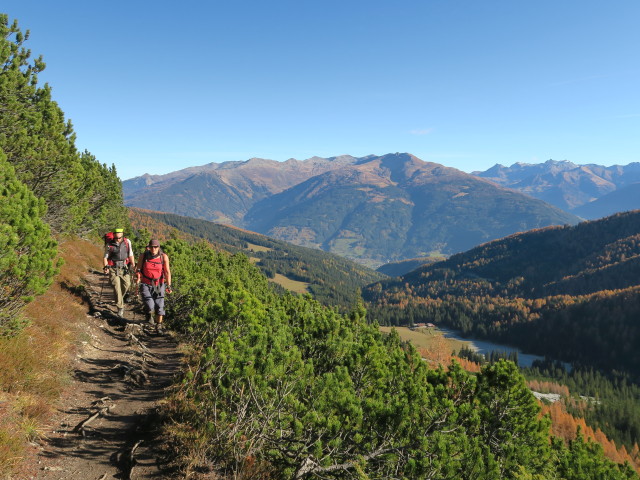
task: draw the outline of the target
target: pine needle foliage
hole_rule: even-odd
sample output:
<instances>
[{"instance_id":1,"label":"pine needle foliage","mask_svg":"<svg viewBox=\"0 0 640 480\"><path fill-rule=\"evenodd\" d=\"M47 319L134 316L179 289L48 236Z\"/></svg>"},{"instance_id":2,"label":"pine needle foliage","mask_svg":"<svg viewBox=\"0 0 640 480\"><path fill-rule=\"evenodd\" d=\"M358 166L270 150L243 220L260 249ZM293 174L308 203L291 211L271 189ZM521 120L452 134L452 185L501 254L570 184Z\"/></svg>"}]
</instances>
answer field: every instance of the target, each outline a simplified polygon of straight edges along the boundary
<instances>
[{"instance_id":1,"label":"pine needle foliage","mask_svg":"<svg viewBox=\"0 0 640 480\"><path fill-rule=\"evenodd\" d=\"M396 334L384 335L366 321L366 312L361 305L348 315L323 306L307 296L274 293L265 277L241 254L217 253L205 244L190 245L180 240L170 240L163 246L172 259L172 275L182 279L168 305L174 327L182 331L193 345L192 359L172 401L173 432L199 468L215 466L215 473L225 478L282 479L476 479L559 478L557 458L566 459L571 469L571 457L563 444L550 445L548 419L539 417L540 409L514 364L503 359L471 375L454 362L447 368L431 369L410 345L404 344ZM638 478L635 474L613 464L596 452L589 460L595 470L605 465L611 479Z\"/></svg>"},{"instance_id":2,"label":"pine needle foliage","mask_svg":"<svg viewBox=\"0 0 640 480\"><path fill-rule=\"evenodd\" d=\"M53 99L49 85L39 86L37 75L46 67L41 57L33 59L25 44L29 37L29 32L22 33L16 20L10 22L7 14L0 14L0 175L2 179L0 198L0 333L11 333L20 328L19 314L22 307L35 296L45 291L55 271L52 260L56 252L56 241L51 237L73 234L89 237L118 225L124 227L127 223L126 209L123 204L122 187L115 168L100 164L90 152L79 153L75 146L75 136L71 123Z\"/></svg>"},{"instance_id":3,"label":"pine needle foliage","mask_svg":"<svg viewBox=\"0 0 640 480\"><path fill-rule=\"evenodd\" d=\"M42 57L33 59L25 44L29 37L29 31L22 33L16 20L10 23L7 14L0 14L0 146L15 169L18 179L45 201L48 207L44 218L54 233L86 234L89 229L101 229L105 223L116 224L126 220L126 211L123 206L121 185L114 168L101 165L89 152L79 153L75 146L75 134L70 120L65 119L64 113L52 97L52 89L48 84L38 86L38 74L46 67Z\"/></svg>"},{"instance_id":4,"label":"pine needle foliage","mask_svg":"<svg viewBox=\"0 0 640 480\"><path fill-rule=\"evenodd\" d=\"M43 293L50 284L56 270L54 261L57 251L57 243L51 236L49 227L42 219L46 212L46 206L43 200L38 198L21 182L16 177L13 167L6 161L6 157L0 149L0 278L2 279L0 289L0 333L5 334L12 332L20 326L19 315L22 308L36 295Z\"/></svg>"}]
</instances>

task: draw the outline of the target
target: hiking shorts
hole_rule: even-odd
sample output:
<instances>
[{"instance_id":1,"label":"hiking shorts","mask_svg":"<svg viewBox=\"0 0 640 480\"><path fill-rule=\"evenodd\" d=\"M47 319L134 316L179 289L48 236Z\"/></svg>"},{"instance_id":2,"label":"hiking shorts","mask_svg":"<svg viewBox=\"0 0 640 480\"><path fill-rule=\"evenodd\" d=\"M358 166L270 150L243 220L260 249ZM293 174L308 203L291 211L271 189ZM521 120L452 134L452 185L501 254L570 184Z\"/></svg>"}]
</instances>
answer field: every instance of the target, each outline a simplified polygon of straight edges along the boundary
<instances>
[{"instance_id":1,"label":"hiking shorts","mask_svg":"<svg viewBox=\"0 0 640 480\"><path fill-rule=\"evenodd\" d=\"M165 315L164 304L165 288L165 284L162 284L156 287L143 283L140 284L141 290L140 290L143 302L146 306L148 312L154 312L158 315Z\"/></svg>"}]
</instances>

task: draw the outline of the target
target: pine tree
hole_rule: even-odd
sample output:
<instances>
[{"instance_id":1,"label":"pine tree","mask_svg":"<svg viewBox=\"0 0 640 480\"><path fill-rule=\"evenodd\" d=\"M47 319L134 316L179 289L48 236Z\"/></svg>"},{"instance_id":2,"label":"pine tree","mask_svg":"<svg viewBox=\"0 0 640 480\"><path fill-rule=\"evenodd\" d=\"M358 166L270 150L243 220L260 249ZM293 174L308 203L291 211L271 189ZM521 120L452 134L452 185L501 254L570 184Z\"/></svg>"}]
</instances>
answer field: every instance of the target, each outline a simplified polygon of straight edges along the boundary
<instances>
[{"instance_id":1,"label":"pine tree","mask_svg":"<svg viewBox=\"0 0 640 480\"><path fill-rule=\"evenodd\" d=\"M31 52L23 46L30 32L22 33L16 20L10 24L7 16L0 13L0 129L0 145L10 163L14 166L17 177L39 197L45 200L48 208L44 218L54 233L84 233L91 230L102 230L105 224L126 220L122 203L122 188L114 167L110 169L100 163L89 153L80 154L75 147L75 135L71 122L65 119L64 113L52 97L50 85L38 86L37 74L46 67L41 58L31 60Z\"/></svg>"},{"instance_id":2,"label":"pine tree","mask_svg":"<svg viewBox=\"0 0 640 480\"><path fill-rule=\"evenodd\" d=\"M90 152L86 151L81 154L81 163L83 168L82 185L78 195L79 199L78 203L80 207L77 213L82 219L75 231L82 235L101 230L106 226L124 225L128 225L127 210L123 203L122 185L114 166L108 167L100 162Z\"/></svg>"},{"instance_id":3,"label":"pine tree","mask_svg":"<svg viewBox=\"0 0 640 480\"><path fill-rule=\"evenodd\" d=\"M498 463L501 474L499 478L516 478L516 473L520 471L519 467L523 467L528 472L534 474L542 473L546 467L544 458L548 458L548 421L539 421L538 416L540 408L514 363L502 359L495 363L484 367L478 379L476 397L479 403L482 424L481 433L483 440Z\"/></svg>"},{"instance_id":4,"label":"pine tree","mask_svg":"<svg viewBox=\"0 0 640 480\"><path fill-rule=\"evenodd\" d=\"M55 271L53 260L57 252L57 244L51 236L49 227L41 220L47 211L43 200L38 198L21 182L16 177L14 169L7 161L5 156L0 150L0 279L2 279L0 289L0 331L5 334L19 327L18 317L21 309L33 296L44 292L50 283Z\"/></svg>"}]
</instances>

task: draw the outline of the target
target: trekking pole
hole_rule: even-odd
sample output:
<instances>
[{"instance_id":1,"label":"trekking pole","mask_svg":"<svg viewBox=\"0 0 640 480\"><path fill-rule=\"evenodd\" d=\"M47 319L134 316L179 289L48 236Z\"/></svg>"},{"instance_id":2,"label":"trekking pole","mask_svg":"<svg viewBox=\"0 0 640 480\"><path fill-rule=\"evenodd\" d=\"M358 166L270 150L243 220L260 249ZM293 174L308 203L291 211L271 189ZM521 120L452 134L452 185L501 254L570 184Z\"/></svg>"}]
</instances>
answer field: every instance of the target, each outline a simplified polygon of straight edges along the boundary
<instances>
[{"instance_id":1,"label":"trekking pole","mask_svg":"<svg viewBox=\"0 0 640 480\"><path fill-rule=\"evenodd\" d=\"M134 296L134 300L135 304L133 308L134 316L134 323L136 322L136 318L138 305L139 301L139 285L137 281L136 280L133 294Z\"/></svg>"},{"instance_id":2,"label":"trekking pole","mask_svg":"<svg viewBox=\"0 0 640 480\"><path fill-rule=\"evenodd\" d=\"M105 275L104 272L102 276L101 289L100 294L98 302L99 304L101 301L101 300L103 292L105 280Z\"/></svg>"}]
</instances>

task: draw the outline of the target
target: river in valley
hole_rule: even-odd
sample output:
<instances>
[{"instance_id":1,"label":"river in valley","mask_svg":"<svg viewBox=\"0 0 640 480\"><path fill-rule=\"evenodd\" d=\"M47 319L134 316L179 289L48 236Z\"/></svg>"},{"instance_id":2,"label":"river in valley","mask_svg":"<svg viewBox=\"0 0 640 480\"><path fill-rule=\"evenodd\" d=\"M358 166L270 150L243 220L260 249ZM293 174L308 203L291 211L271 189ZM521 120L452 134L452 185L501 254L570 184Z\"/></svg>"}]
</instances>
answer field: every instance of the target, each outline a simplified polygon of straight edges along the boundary
<instances>
[{"instance_id":1,"label":"river in valley","mask_svg":"<svg viewBox=\"0 0 640 480\"><path fill-rule=\"evenodd\" d=\"M534 360L544 360L544 356L523 353L521 350L515 347L499 344L484 340L480 340L461 336L458 332L444 328L438 326L438 328L443 334L445 338L452 338L464 342L472 350L487 356L493 351L505 352L509 353L516 352L518 355L518 362L520 367L530 367Z\"/></svg>"}]
</instances>

